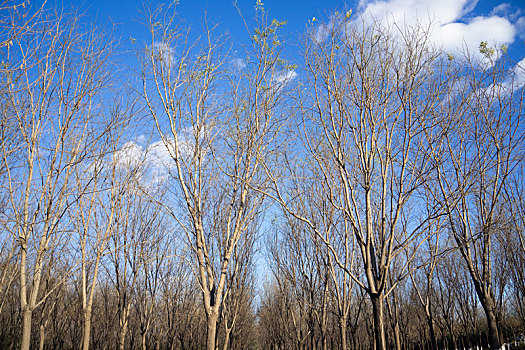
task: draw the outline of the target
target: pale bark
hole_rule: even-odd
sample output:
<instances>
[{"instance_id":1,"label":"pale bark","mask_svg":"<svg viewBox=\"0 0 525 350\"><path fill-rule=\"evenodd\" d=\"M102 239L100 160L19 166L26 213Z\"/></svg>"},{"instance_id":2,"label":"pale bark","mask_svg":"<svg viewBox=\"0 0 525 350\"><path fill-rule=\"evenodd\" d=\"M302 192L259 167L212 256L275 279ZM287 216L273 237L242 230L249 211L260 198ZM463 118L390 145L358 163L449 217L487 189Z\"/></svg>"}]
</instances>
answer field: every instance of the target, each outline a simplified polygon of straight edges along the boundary
<instances>
[{"instance_id":1,"label":"pale bark","mask_svg":"<svg viewBox=\"0 0 525 350\"><path fill-rule=\"evenodd\" d=\"M217 332L217 326L218 314L213 311L208 315L207 316L207 323L206 344L206 348L209 350L215 350L216 348Z\"/></svg>"},{"instance_id":2,"label":"pale bark","mask_svg":"<svg viewBox=\"0 0 525 350\"><path fill-rule=\"evenodd\" d=\"M128 318L127 316L129 312L129 306L128 306L119 318L120 331L119 332L119 348L120 350L124 350L125 348L125 341L127 332L128 322Z\"/></svg>"},{"instance_id":3,"label":"pale bark","mask_svg":"<svg viewBox=\"0 0 525 350\"><path fill-rule=\"evenodd\" d=\"M27 308L23 309L22 316L22 329L21 346L21 350L30 350L31 333L32 311L28 309Z\"/></svg>"},{"instance_id":4,"label":"pale bark","mask_svg":"<svg viewBox=\"0 0 525 350\"><path fill-rule=\"evenodd\" d=\"M45 341L45 327L43 323L41 326L40 324L39 335L39 350L43 350L44 349Z\"/></svg>"},{"instance_id":5,"label":"pale bark","mask_svg":"<svg viewBox=\"0 0 525 350\"><path fill-rule=\"evenodd\" d=\"M143 74L143 95L162 141L171 159L174 188L177 193L176 202L182 199L183 205L176 207L161 203L185 233L193 259L194 274L202 293L202 306L206 316L206 346L208 350L216 350L218 317L224 302L223 297L230 288L228 277L233 250L259 216L259 208L264 201L264 195L255 189L261 185L262 161L271 151L268 146L279 130L274 119L273 111L279 94L279 89L267 94L266 87L276 73L278 50L272 50L270 30L282 25L275 21L261 30L268 30L269 36L261 39L254 48L257 59L253 74L243 74L240 80L231 80L229 76L223 74L225 58L220 57L221 41L214 40L212 30L208 28L204 36L205 43L198 60L188 59L193 48L180 33L173 22L175 8L168 8L168 15L164 9L153 12L148 20L151 37L151 49L146 58L145 70ZM159 40L169 47L178 43L181 48L181 61L175 64L155 50ZM214 95L223 78L224 85L231 86L231 93L220 97ZM187 129L191 136L186 140L180 136ZM227 113L218 113L224 106L228 106ZM218 100L224 105L217 109ZM222 131L216 129L219 124Z\"/></svg>"},{"instance_id":6,"label":"pale bark","mask_svg":"<svg viewBox=\"0 0 525 350\"><path fill-rule=\"evenodd\" d=\"M225 335L223 347L223 350L227 350L229 345L230 337L230 336L232 329L230 328L226 328L225 331Z\"/></svg>"},{"instance_id":7,"label":"pale bark","mask_svg":"<svg viewBox=\"0 0 525 350\"><path fill-rule=\"evenodd\" d=\"M347 318L345 317L339 317L339 327L341 339L341 348L342 350L346 350L348 349L347 340Z\"/></svg>"},{"instance_id":8,"label":"pale bark","mask_svg":"<svg viewBox=\"0 0 525 350\"><path fill-rule=\"evenodd\" d=\"M90 339L91 335L91 308L89 305L84 311L83 320L84 322L83 326L82 341L82 349L85 350L89 350Z\"/></svg>"}]
</instances>

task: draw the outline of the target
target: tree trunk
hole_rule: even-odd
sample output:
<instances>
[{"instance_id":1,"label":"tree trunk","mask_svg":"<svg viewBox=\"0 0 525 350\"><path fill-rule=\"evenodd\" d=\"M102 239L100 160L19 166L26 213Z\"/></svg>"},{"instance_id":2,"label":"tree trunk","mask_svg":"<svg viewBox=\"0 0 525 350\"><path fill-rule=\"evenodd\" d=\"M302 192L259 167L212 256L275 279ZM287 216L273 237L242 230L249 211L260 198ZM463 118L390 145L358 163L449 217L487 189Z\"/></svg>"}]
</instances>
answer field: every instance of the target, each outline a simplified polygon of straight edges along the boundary
<instances>
[{"instance_id":1,"label":"tree trunk","mask_svg":"<svg viewBox=\"0 0 525 350\"><path fill-rule=\"evenodd\" d=\"M347 329L347 322L346 317L340 317L339 321L340 325L341 341L341 349L343 350L347 350L347 335L346 337Z\"/></svg>"},{"instance_id":2,"label":"tree trunk","mask_svg":"<svg viewBox=\"0 0 525 350\"><path fill-rule=\"evenodd\" d=\"M216 346L216 334L217 326L218 312L214 312L213 309L207 316L207 336L206 349L209 350L215 350Z\"/></svg>"},{"instance_id":3,"label":"tree trunk","mask_svg":"<svg viewBox=\"0 0 525 350\"><path fill-rule=\"evenodd\" d=\"M437 340L435 334L435 330L434 326L433 317L431 310L429 309L427 312L427 322L428 324L431 341L431 346L432 350L436 350L438 349Z\"/></svg>"},{"instance_id":4,"label":"tree trunk","mask_svg":"<svg viewBox=\"0 0 525 350\"><path fill-rule=\"evenodd\" d=\"M128 324L126 315L123 315L123 320L121 320L121 327L119 337L119 350L124 350L125 346L125 339L127 331L127 324Z\"/></svg>"},{"instance_id":5,"label":"tree trunk","mask_svg":"<svg viewBox=\"0 0 525 350\"><path fill-rule=\"evenodd\" d=\"M400 350L402 349L400 329L399 325L398 316L398 307L395 293L392 293L392 300L386 298L387 308L388 306L389 317L391 321L391 325L393 332L395 347L396 350Z\"/></svg>"},{"instance_id":6,"label":"tree trunk","mask_svg":"<svg viewBox=\"0 0 525 350\"><path fill-rule=\"evenodd\" d=\"M230 334L232 330L231 328L225 327L225 338L223 348L223 350L227 350L228 349L228 345L230 340Z\"/></svg>"},{"instance_id":7,"label":"tree trunk","mask_svg":"<svg viewBox=\"0 0 525 350\"><path fill-rule=\"evenodd\" d=\"M485 313L487 319L488 331L488 335L489 347L492 349L500 349L501 347L495 311L495 305L493 296L489 288L488 292L479 282L475 283L476 291Z\"/></svg>"},{"instance_id":8,"label":"tree trunk","mask_svg":"<svg viewBox=\"0 0 525 350\"><path fill-rule=\"evenodd\" d=\"M26 306L26 307L23 311L23 324L22 333L21 346L21 350L29 350L30 348L31 333L32 315L32 310L30 309Z\"/></svg>"},{"instance_id":9,"label":"tree trunk","mask_svg":"<svg viewBox=\"0 0 525 350\"><path fill-rule=\"evenodd\" d=\"M141 338L142 350L146 350L146 332L144 332L141 334Z\"/></svg>"},{"instance_id":10,"label":"tree trunk","mask_svg":"<svg viewBox=\"0 0 525 350\"><path fill-rule=\"evenodd\" d=\"M91 311L89 307L84 311L84 327L83 331L82 348L84 350L89 350L90 341L91 323Z\"/></svg>"},{"instance_id":11,"label":"tree trunk","mask_svg":"<svg viewBox=\"0 0 525 350\"><path fill-rule=\"evenodd\" d=\"M382 297L378 295L371 295L370 297L372 302L374 335L374 350L386 350L386 343L384 331L383 303Z\"/></svg>"},{"instance_id":12,"label":"tree trunk","mask_svg":"<svg viewBox=\"0 0 525 350\"><path fill-rule=\"evenodd\" d=\"M39 334L39 350L43 350L44 349L45 339L45 328L44 324L42 324L40 325Z\"/></svg>"},{"instance_id":13,"label":"tree trunk","mask_svg":"<svg viewBox=\"0 0 525 350\"><path fill-rule=\"evenodd\" d=\"M497 322L496 320L496 316L493 308L490 308L485 310L487 319L488 329L489 345L491 349L500 349L501 345L499 337Z\"/></svg>"},{"instance_id":14,"label":"tree trunk","mask_svg":"<svg viewBox=\"0 0 525 350\"><path fill-rule=\"evenodd\" d=\"M401 350L402 348L401 343L401 339L399 323L397 320L394 323L394 337L396 346L396 350Z\"/></svg>"}]
</instances>

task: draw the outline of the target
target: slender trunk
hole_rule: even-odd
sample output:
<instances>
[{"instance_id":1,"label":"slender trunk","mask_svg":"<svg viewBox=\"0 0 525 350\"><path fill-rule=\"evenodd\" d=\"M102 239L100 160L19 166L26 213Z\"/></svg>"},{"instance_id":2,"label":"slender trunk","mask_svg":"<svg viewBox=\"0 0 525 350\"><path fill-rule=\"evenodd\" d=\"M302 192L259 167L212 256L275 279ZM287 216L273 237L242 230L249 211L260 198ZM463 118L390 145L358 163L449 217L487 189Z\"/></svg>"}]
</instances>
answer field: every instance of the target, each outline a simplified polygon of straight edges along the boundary
<instances>
[{"instance_id":1,"label":"slender trunk","mask_svg":"<svg viewBox=\"0 0 525 350\"><path fill-rule=\"evenodd\" d=\"M24 241L21 246L20 274L20 303L22 314L23 321L22 328L21 350L29 350L30 348L31 333L32 313L32 309L28 303L27 298L27 274L26 270L27 252L27 245Z\"/></svg>"},{"instance_id":2,"label":"slender trunk","mask_svg":"<svg viewBox=\"0 0 525 350\"><path fill-rule=\"evenodd\" d=\"M394 337L396 346L396 350L402 350L401 341L400 331L399 322L396 320L394 324Z\"/></svg>"},{"instance_id":3,"label":"slender trunk","mask_svg":"<svg viewBox=\"0 0 525 350\"><path fill-rule=\"evenodd\" d=\"M230 340L231 328L225 327L225 338L223 348L223 350L227 350L228 349L228 345Z\"/></svg>"},{"instance_id":4,"label":"slender trunk","mask_svg":"<svg viewBox=\"0 0 525 350\"><path fill-rule=\"evenodd\" d=\"M328 295L328 274L326 277L323 295L322 315L321 318L321 327L322 343L321 345L323 350L327 350L328 346L327 345L327 309L328 305L327 301Z\"/></svg>"},{"instance_id":5,"label":"slender trunk","mask_svg":"<svg viewBox=\"0 0 525 350\"><path fill-rule=\"evenodd\" d=\"M206 349L209 350L215 350L216 346L216 334L217 326L218 312L214 312L214 310L212 310L207 316L207 336Z\"/></svg>"},{"instance_id":6,"label":"slender trunk","mask_svg":"<svg viewBox=\"0 0 525 350\"><path fill-rule=\"evenodd\" d=\"M435 329L433 320L433 316L431 310L429 309L427 313L427 322L428 324L431 341L431 346L432 350L437 350L438 348L437 341L435 333Z\"/></svg>"},{"instance_id":7,"label":"slender trunk","mask_svg":"<svg viewBox=\"0 0 525 350\"><path fill-rule=\"evenodd\" d=\"M374 342L374 348L377 350L386 350L386 343L384 331L383 303L382 296L376 295L371 295L372 308L373 312Z\"/></svg>"},{"instance_id":8,"label":"slender trunk","mask_svg":"<svg viewBox=\"0 0 525 350\"><path fill-rule=\"evenodd\" d=\"M127 320L126 311L124 311L123 319L121 321L121 327L119 337L119 350L124 350L125 346L125 337L126 337L128 321Z\"/></svg>"},{"instance_id":9,"label":"slender trunk","mask_svg":"<svg viewBox=\"0 0 525 350\"><path fill-rule=\"evenodd\" d=\"M392 293L392 300L387 298L386 301L388 309L389 317L391 321L391 326L393 331L395 346L396 350L401 350L402 348L400 330L398 318L398 307L395 293Z\"/></svg>"},{"instance_id":10,"label":"slender trunk","mask_svg":"<svg viewBox=\"0 0 525 350\"><path fill-rule=\"evenodd\" d=\"M146 350L146 332L144 332L141 334L141 338L142 350Z\"/></svg>"},{"instance_id":11,"label":"slender trunk","mask_svg":"<svg viewBox=\"0 0 525 350\"><path fill-rule=\"evenodd\" d=\"M39 334L39 350L43 350L44 349L45 339L45 328L44 324L42 324L40 325Z\"/></svg>"},{"instance_id":12,"label":"slender trunk","mask_svg":"<svg viewBox=\"0 0 525 350\"><path fill-rule=\"evenodd\" d=\"M347 350L347 334L346 336L347 330L347 322L346 317L342 317L342 315L339 319L341 338L341 349L343 350Z\"/></svg>"},{"instance_id":13,"label":"slender trunk","mask_svg":"<svg viewBox=\"0 0 525 350\"><path fill-rule=\"evenodd\" d=\"M92 308L88 307L84 310L84 327L83 331L82 348L84 350L89 350L90 341L91 323L91 309Z\"/></svg>"},{"instance_id":14,"label":"slender trunk","mask_svg":"<svg viewBox=\"0 0 525 350\"><path fill-rule=\"evenodd\" d=\"M29 307L25 306L27 307L23 310L23 324L22 333L21 346L21 350L29 350L30 348L31 333L32 315L32 311Z\"/></svg>"}]
</instances>

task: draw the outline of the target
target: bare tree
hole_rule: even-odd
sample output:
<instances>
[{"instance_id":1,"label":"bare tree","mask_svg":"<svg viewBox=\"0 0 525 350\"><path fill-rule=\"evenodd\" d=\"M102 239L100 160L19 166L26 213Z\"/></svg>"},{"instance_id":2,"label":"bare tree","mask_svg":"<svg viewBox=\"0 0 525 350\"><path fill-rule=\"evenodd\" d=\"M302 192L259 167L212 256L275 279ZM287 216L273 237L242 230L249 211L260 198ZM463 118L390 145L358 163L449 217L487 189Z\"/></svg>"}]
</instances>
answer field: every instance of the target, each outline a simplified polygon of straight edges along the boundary
<instances>
[{"instance_id":1,"label":"bare tree","mask_svg":"<svg viewBox=\"0 0 525 350\"><path fill-rule=\"evenodd\" d=\"M139 249L134 253L138 254L138 262L139 274L134 303L140 324L140 335L141 345L143 350L147 349L147 340L155 323L155 315L158 305L156 296L162 287L162 282L163 272L167 267L168 258L170 243L167 238L168 227L166 226L165 217L160 216L154 220L148 230L144 231L137 244ZM153 206L154 210L159 208L157 206Z\"/></svg>"},{"instance_id":2,"label":"bare tree","mask_svg":"<svg viewBox=\"0 0 525 350\"><path fill-rule=\"evenodd\" d=\"M262 186L266 180L261 162L273 152L272 142L279 128L276 104L282 91L278 58L278 44L275 32L282 23L274 22L257 30L253 40L253 56L245 67L229 63L228 57L221 53L224 38L214 36L213 30L204 23L204 38L192 46L187 45L188 37L177 29L173 20L174 8L160 8L148 18L151 38L146 51L143 74L143 95L155 122L165 151L168 155L172 193L183 199L181 205L175 203L167 208L186 235L194 260L194 273L202 292L202 300L207 322L207 349L215 349L219 316L228 287L228 272L232 256L241 238L261 212L264 196L254 189ZM219 92L223 86L230 86L226 94Z\"/></svg>"},{"instance_id":3,"label":"bare tree","mask_svg":"<svg viewBox=\"0 0 525 350\"><path fill-rule=\"evenodd\" d=\"M508 71L506 67L506 59L495 60L495 51L482 42L480 49L484 56L484 62L477 62L473 59L467 60L467 68L456 95L450 97L450 109L455 111L447 121L447 125L443 127L445 138L439 156L437 172L437 201L446 209L450 231L465 262L477 294L486 316L489 330L489 344L491 348L499 348L502 343L498 329L497 318L497 302L494 287L493 265L496 237L503 233L506 224L505 216L502 211L504 189L517 166L523 159L522 145L524 138L522 127L523 107L523 88L517 85L515 78L516 71Z\"/></svg>"},{"instance_id":4,"label":"bare tree","mask_svg":"<svg viewBox=\"0 0 525 350\"><path fill-rule=\"evenodd\" d=\"M16 80L11 81L4 96L13 114L12 120L20 143L18 149L20 157L15 164L9 162L10 149L2 145L2 162L7 175L7 185L9 189L8 208L2 221L4 227L17 241L20 266L20 302L23 318L22 349L29 349L30 343L32 312L44 302L49 291L41 291L42 278L47 268L49 251L68 244L67 228L63 219L68 207L83 194L72 190L71 180L77 166L95 150L99 136L105 130L98 116L98 94L107 82L108 75L104 68L109 51L108 40L101 39L102 32L81 27L79 15L72 16L47 14L45 18L26 35L15 36L7 49L15 71Z\"/></svg>"},{"instance_id":5,"label":"bare tree","mask_svg":"<svg viewBox=\"0 0 525 350\"><path fill-rule=\"evenodd\" d=\"M410 278L418 300L423 308L430 337L431 346L433 350L438 350L438 339L436 333L435 304L434 306L436 289L434 272L440 268L440 262L451 247L443 237L445 220L437 220L434 225L427 227L432 231L427 234L429 238L424 245L419 251L418 258L413 261L414 264L418 264L420 268L410 268Z\"/></svg>"},{"instance_id":6,"label":"bare tree","mask_svg":"<svg viewBox=\"0 0 525 350\"><path fill-rule=\"evenodd\" d=\"M280 287L284 288L283 293L287 293L292 300L287 308L289 318L293 326L294 348L298 349L323 347L327 347L327 323L328 311L330 278L325 260L327 256L324 247L316 236L313 240L304 223L285 213L284 222L276 233L276 239L271 245L270 250L274 277Z\"/></svg>"},{"instance_id":7,"label":"bare tree","mask_svg":"<svg viewBox=\"0 0 525 350\"><path fill-rule=\"evenodd\" d=\"M19 3L7 0L3 0L0 4L0 48L6 48L1 51L0 56L1 61L0 68L0 135L3 160L0 164L0 208L0 216L6 213L5 209L8 205L9 195L7 164L15 164L19 158L19 140L17 131L14 107L10 101L9 93L13 82L20 78L21 70L12 62L9 48L15 44L14 40L23 36L35 28L41 19L41 8L35 11L31 10L29 4L25 2ZM1 266L0 273L0 314L16 279L19 278L18 269L14 261L16 257L16 248L17 244L14 236L7 234L2 234L0 241L0 262Z\"/></svg>"},{"instance_id":8,"label":"bare tree","mask_svg":"<svg viewBox=\"0 0 525 350\"><path fill-rule=\"evenodd\" d=\"M524 167L521 163L512 179L507 185L505 189L505 205L509 218L509 222L507 227L504 231L504 235L500 237L506 255L509 260L511 279L512 286L514 290L515 307L522 324L525 324L525 192Z\"/></svg>"},{"instance_id":9,"label":"bare tree","mask_svg":"<svg viewBox=\"0 0 525 350\"><path fill-rule=\"evenodd\" d=\"M200 341L199 330L203 328L204 324L202 321L202 308L199 304L199 290L191 274L191 267L187 259L192 258L187 256L186 250L179 240L173 241L170 235L166 235L172 244L169 245L170 252L166 258L165 269L161 279L162 286L160 290L163 325L162 331L166 344L166 348L173 349L181 349L202 347L204 343Z\"/></svg>"},{"instance_id":10,"label":"bare tree","mask_svg":"<svg viewBox=\"0 0 525 350\"><path fill-rule=\"evenodd\" d=\"M161 238L165 232L163 224L164 216L159 214L159 207L146 196L140 182L143 178L146 164L139 154L129 153L129 149L123 146L115 156L115 165L117 175L111 178L112 186L108 192L108 199L103 201L106 212L105 217L113 216L113 230L107 239L107 257L108 264L104 265L106 269L108 278L116 295L116 311L112 309L112 313L118 321L118 347L123 350L126 346L126 337L129 332L131 314L134 307L138 310L136 318L140 321L146 321L146 328L141 336L144 341L151 321L152 303L152 296L147 293L155 293L159 288L159 274L166 257L166 243ZM108 205L115 201L115 206ZM115 197L115 193L121 193Z\"/></svg>"},{"instance_id":11,"label":"bare tree","mask_svg":"<svg viewBox=\"0 0 525 350\"><path fill-rule=\"evenodd\" d=\"M238 324L242 322L242 316L249 312L251 308L254 295L254 268L254 247L256 236L259 226L255 221L251 228L246 230L246 234L241 237L233 252L229 268L228 279L227 283L230 287L225 291L223 307L221 311L220 323L223 325L224 337L221 347L225 350L232 348L232 334L235 335L237 329L242 328ZM248 342L246 338L243 341Z\"/></svg>"},{"instance_id":12,"label":"bare tree","mask_svg":"<svg viewBox=\"0 0 525 350\"><path fill-rule=\"evenodd\" d=\"M77 167L74 178L77 193L83 194L72 206L70 213L74 228L78 235L77 240L80 253L80 266L81 294L83 317L82 349L89 350L91 333L92 311L102 260L109 253L108 250L112 237L116 233L115 220L122 215L121 211L129 209L122 203L134 182L138 164L126 164L121 155L117 150L125 122L132 112L126 108L122 109L117 103L114 109L109 109L108 124L99 144L98 154L92 156L84 167Z\"/></svg>"},{"instance_id":13,"label":"bare tree","mask_svg":"<svg viewBox=\"0 0 525 350\"><path fill-rule=\"evenodd\" d=\"M302 188L295 186L286 194L276 180L273 197L293 215L307 224L326 244L335 262L368 294L373 308L375 343L376 349L384 349L386 345L383 304L386 296L397 284L388 285L392 261L418 238L424 239L425 227L441 215L438 207L426 214L413 208L423 195L423 187L433 166L431 159L434 139L439 135L424 132L433 126L441 98L446 95L448 85L439 51L430 48L428 31L418 27L405 31L395 28L384 28L379 22L362 20L352 21L349 12L344 15L334 15L328 24L312 29L305 45L305 56L308 75L307 88L300 92L301 97L299 109L303 119L304 147L313 178L323 184L323 198L345 221L341 237L351 237L358 248L362 274L349 270L343 259L334 248L336 243L321 232L318 226L307 213L296 212L290 204L298 200L307 201ZM407 274L407 259L391 279L397 282ZM292 170L292 178L298 178L297 170Z\"/></svg>"}]
</instances>

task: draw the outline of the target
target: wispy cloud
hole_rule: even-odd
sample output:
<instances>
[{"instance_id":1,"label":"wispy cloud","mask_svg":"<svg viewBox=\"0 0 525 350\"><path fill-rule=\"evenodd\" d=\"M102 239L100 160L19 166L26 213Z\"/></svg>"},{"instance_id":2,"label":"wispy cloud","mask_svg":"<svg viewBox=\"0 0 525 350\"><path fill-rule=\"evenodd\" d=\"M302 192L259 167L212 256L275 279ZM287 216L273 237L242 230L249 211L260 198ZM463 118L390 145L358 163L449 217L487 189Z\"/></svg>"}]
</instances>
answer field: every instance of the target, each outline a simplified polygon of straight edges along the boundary
<instances>
[{"instance_id":1,"label":"wispy cloud","mask_svg":"<svg viewBox=\"0 0 525 350\"><path fill-rule=\"evenodd\" d=\"M164 64L167 65L171 65L173 64L175 60L174 55L174 50L169 44L162 42L154 42L152 48L151 48L153 56Z\"/></svg>"},{"instance_id":2,"label":"wispy cloud","mask_svg":"<svg viewBox=\"0 0 525 350\"><path fill-rule=\"evenodd\" d=\"M519 38L523 40L525 40L525 17L520 17L516 22L516 26Z\"/></svg>"},{"instance_id":3,"label":"wispy cloud","mask_svg":"<svg viewBox=\"0 0 525 350\"><path fill-rule=\"evenodd\" d=\"M118 150L113 154L113 160L119 168L135 168L139 166L142 162L144 157L143 156L144 151L142 147L136 143L132 141L128 141Z\"/></svg>"},{"instance_id":4,"label":"wispy cloud","mask_svg":"<svg viewBox=\"0 0 525 350\"><path fill-rule=\"evenodd\" d=\"M280 86L285 84L289 82L297 77L297 73L293 70L288 70L276 74L273 78L273 81L279 85Z\"/></svg>"},{"instance_id":5,"label":"wispy cloud","mask_svg":"<svg viewBox=\"0 0 525 350\"><path fill-rule=\"evenodd\" d=\"M233 58L231 62L232 65L235 70L240 71L247 67L247 64L245 60L241 58Z\"/></svg>"},{"instance_id":6,"label":"wispy cloud","mask_svg":"<svg viewBox=\"0 0 525 350\"><path fill-rule=\"evenodd\" d=\"M506 16L509 12L511 8L510 4L508 3L502 3L493 8L493 9L490 14L490 16L502 16L502 17Z\"/></svg>"},{"instance_id":7,"label":"wispy cloud","mask_svg":"<svg viewBox=\"0 0 525 350\"><path fill-rule=\"evenodd\" d=\"M327 24L322 23L314 29L314 40L319 43L325 41L333 30L334 28L334 17L332 16L329 21Z\"/></svg>"},{"instance_id":8,"label":"wispy cloud","mask_svg":"<svg viewBox=\"0 0 525 350\"><path fill-rule=\"evenodd\" d=\"M510 71L506 79L500 85L502 88L510 91L511 90L513 91L521 88L525 86L525 59L523 59L517 63L515 67Z\"/></svg>"},{"instance_id":9,"label":"wispy cloud","mask_svg":"<svg viewBox=\"0 0 525 350\"><path fill-rule=\"evenodd\" d=\"M518 87L522 87L525 86L525 58L518 63L514 69L514 73L516 74L516 80Z\"/></svg>"}]
</instances>

